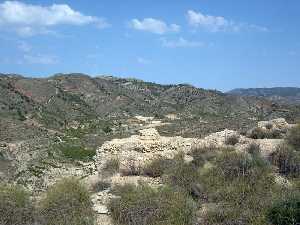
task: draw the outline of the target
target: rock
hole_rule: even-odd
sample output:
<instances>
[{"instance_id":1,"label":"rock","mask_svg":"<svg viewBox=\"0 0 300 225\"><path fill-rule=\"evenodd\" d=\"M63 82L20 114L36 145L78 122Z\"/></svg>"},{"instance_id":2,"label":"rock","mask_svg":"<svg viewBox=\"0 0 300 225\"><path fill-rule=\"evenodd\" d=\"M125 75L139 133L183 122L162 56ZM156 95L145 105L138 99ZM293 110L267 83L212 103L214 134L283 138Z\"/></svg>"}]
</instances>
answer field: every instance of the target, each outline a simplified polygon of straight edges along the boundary
<instances>
[{"instance_id":1,"label":"rock","mask_svg":"<svg viewBox=\"0 0 300 225\"><path fill-rule=\"evenodd\" d=\"M274 152L278 146L282 144L285 141L282 139L256 139L258 140L253 140L253 142L257 143L260 147L262 155L267 158L270 154Z\"/></svg>"},{"instance_id":2,"label":"rock","mask_svg":"<svg viewBox=\"0 0 300 225\"><path fill-rule=\"evenodd\" d=\"M235 131L226 129L222 131L211 134L203 139L176 137L167 137L161 136L155 128L139 130L138 135L132 135L131 137L122 139L114 139L104 143L101 147L97 149L96 162L95 162L100 179L110 183L112 189L117 186L128 184L137 185L142 183L146 183L154 187L158 187L162 185L162 178L154 178L142 176L139 174L130 175L130 170L140 171L148 163L157 158L165 158L172 159L177 153L183 153L186 162L191 162L193 159L189 153L192 149L197 148L209 147L213 146L217 148L230 147L226 143L227 138L234 135L238 137L238 142L233 147L238 151L245 151L250 144L255 143L259 145L263 156L267 158L283 141L283 139L252 139L241 135ZM101 218L99 224L103 224L111 225L111 221L109 216L109 212L106 207L111 199L117 197L110 193L110 189L95 194L92 198L95 210ZM120 166L119 171L109 177L104 176L107 162L113 159L119 160ZM283 130L291 126L282 119L272 120L274 128ZM200 215L204 216L207 212L215 210L219 206L215 205L204 205L199 212ZM283 185L289 185L283 178L278 176L276 182ZM209 161L204 165L203 169L208 169L213 166ZM259 122L258 127L264 127L268 126L266 122ZM98 177L90 177L90 183L98 179Z\"/></svg>"},{"instance_id":3,"label":"rock","mask_svg":"<svg viewBox=\"0 0 300 225\"><path fill-rule=\"evenodd\" d=\"M107 206L98 204L94 204L93 207L94 211L98 214L108 214L109 211L108 210Z\"/></svg>"},{"instance_id":4,"label":"rock","mask_svg":"<svg viewBox=\"0 0 300 225\"><path fill-rule=\"evenodd\" d=\"M139 131L139 135L134 135L128 138L122 139L115 139L111 141L105 143L97 150L96 163L100 176L101 176L103 168L105 168L106 162L116 157L120 162L120 171L124 171L133 166L136 168L141 168L155 158L160 157L168 158L172 158L181 151L188 152L197 139L193 138L171 137L166 137L160 136L158 132L153 128L152 128Z\"/></svg>"},{"instance_id":5,"label":"rock","mask_svg":"<svg viewBox=\"0 0 300 225\"><path fill-rule=\"evenodd\" d=\"M111 184L112 188L116 187L117 186L121 186L129 184L137 186L140 184L146 183L147 184L153 187L157 187L162 185L162 182L160 178L156 178L141 176L120 176L120 174L117 174L112 177L111 178Z\"/></svg>"},{"instance_id":6,"label":"rock","mask_svg":"<svg viewBox=\"0 0 300 225\"><path fill-rule=\"evenodd\" d=\"M281 132L286 133L286 132L291 126L292 125L288 124L284 118L277 118L279 119L275 119L268 121L262 121L258 122L258 123L257 127L260 128L270 130L279 130Z\"/></svg>"}]
</instances>

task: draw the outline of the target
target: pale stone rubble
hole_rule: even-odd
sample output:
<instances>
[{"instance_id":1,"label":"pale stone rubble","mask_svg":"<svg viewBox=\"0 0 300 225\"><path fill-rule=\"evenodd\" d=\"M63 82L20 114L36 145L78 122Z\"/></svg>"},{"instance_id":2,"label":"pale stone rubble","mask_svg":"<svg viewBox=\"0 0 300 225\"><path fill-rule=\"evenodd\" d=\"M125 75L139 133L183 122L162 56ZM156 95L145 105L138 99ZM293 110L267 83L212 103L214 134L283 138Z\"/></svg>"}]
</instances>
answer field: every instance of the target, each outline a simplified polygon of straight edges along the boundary
<instances>
[{"instance_id":1,"label":"pale stone rubble","mask_svg":"<svg viewBox=\"0 0 300 225\"><path fill-rule=\"evenodd\" d=\"M161 180L142 176L127 176L121 175L122 171L126 171L131 167L142 168L148 163L155 158L162 157L171 159L180 152L186 154L186 160L189 161L193 159L188 154L193 148L214 146L217 147L229 147L226 143L226 139L233 135L237 136L239 141L234 147L239 151L244 151L251 143L255 143L260 146L263 156L267 157L284 141L281 139L251 139L241 135L238 132L226 129L220 132L214 133L202 139L192 138L184 138L179 136L175 137L168 137L160 136L156 129L152 128L140 130L138 135L134 135L128 138L111 140L103 144L97 151L96 160L96 164L99 176L99 180L105 180L109 182L112 187L116 185L131 184L137 185L140 183L147 183L154 186L161 185ZM103 218L104 214L109 214L106 205L111 198L116 197L112 195L106 190L94 194L93 201L95 205L95 209ZM273 129L277 129L285 133L292 125L288 124L284 119L275 119L277 120L259 122L257 126L265 129L270 123ZM118 173L108 178L104 175L103 171L107 162L112 159L118 159L120 163L120 168ZM277 176L276 181L284 185L288 185L282 177ZM108 225L111 223L103 223Z\"/></svg>"},{"instance_id":2,"label":"pale stone rubble","mask_svg":"<svg viewBox=\"0 0 300 225\"><path fill-rule=\"evenodd\" d=\"M99 173L101 177L101 171L105 166L107 161L116 158L120 161L120 171L125 171L133 164L135 168L140 168L153 159L158 157L173 158L178 152L182 152L186 153L190 150L192 146L198 139L193 138L171 137L166 137L160 136L154 128L139 130L139 135L134 135L128 138L122 139L115 139L111 141L105 143L98 149L96 161Z\"/></svg>"}]
</instances>

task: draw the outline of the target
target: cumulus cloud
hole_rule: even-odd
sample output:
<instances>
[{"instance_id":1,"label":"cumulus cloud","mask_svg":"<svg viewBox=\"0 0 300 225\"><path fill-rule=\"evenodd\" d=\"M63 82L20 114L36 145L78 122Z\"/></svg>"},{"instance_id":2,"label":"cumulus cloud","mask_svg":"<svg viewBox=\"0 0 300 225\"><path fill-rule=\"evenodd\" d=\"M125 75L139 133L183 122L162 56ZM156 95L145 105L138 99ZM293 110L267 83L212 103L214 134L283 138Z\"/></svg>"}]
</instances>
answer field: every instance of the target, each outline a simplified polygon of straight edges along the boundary
<instances>
[{"instance_id":1,"label":"cumulus cloud","mask_svg":"<svg viewBox=\"0 0 300 225\"><path fill-rule=\"evenodd\" d=\"M50 6L43 6L37 5L27 4L17 1L6 1L0 4L0 28L12 28L19 34L24 36L28 36L33 35L39 33L47 33L47 28L59 25L71 25L78 26L82 25L93 24L99 28L104 28L110 25L105 21L105 19L92 16L88 16L74 10L66 4L54 4Z\"/></svg>"},{"instance_id":2,"label":"cumulus cloud","mask_svg":"<svg viewBox=\"0 0 300 225\"><path fill-rule=\"evenodd\" d=\"M187 18L189 25L195 28L202 28L212 32L227 31L239 31L243 29L244 30L254 30L266 32L268 29L264 27L252 24L241 23L233 21L234 20L229 20L221 16L218 16L206 15L200 12L192 11L194 10L189 10L187 13Z\"/></svg>"},{"instance_id":3,"label":"cumulus cloud","mask_svg":"<svg viewBox=\"0 0 300 225\"><path fill-rule=\"evenodd\" d=\"M185 48L183 47L189 48L204 47L205 45L205 43L198 41L193 41L187 40L181 37L179 39L175 40L168 40L164 38L161 39L162 44L164 47L173 48Z\"/></svg>"},{"instance_id":4,"label":"cumulus cloud","mask_svg":"<svg viewBox=\"0 0 300 225\"><path fill-rule=\"evenodd\" d=\"M171 24L169 25L165 22L164 21L152 18L145 18L142 20L136 19L132 19L129 24L131 28L138 30L151 32L157 34L164 34L170 32L179 32L180 30L180 26L176 24Z\"/></svg>"}]
</instances>

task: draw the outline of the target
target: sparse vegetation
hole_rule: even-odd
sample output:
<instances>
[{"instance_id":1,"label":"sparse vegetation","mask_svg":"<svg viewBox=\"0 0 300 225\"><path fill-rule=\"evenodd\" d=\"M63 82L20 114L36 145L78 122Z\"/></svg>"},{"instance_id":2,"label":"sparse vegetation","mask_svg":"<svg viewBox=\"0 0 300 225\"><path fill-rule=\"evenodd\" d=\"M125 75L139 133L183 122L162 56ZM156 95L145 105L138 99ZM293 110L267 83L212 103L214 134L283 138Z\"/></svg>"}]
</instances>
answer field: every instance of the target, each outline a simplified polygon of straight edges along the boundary
<instances>
[{"instance_id":1,"label":"sparse vegetation","mask_svg":"<svg viewBox=\"0 0 300 225\"><path fill-rule=\"evenodd\" d=\"M0 225L29 225L33 224L34 220L34 208L32 203L30 199L30 195L22 187L8 184L0 184Z\"/></svg>"},{"instance_id":2,"label":"sparse vegetation","mask_svg":"<svg viewBox=\"0 0 300 225\"><path fill-rule=\"evenodd\" d=\"M251 130L251 131L248 135L249 138L258 139L278 139L282 138L282 135L280 131L276 129L266 129L258 127Z\"/></svg>"},{"instance_id":3,"label":"sparse vegetation","mask_svg":"<svg viewBox=\"0 0 300 225\"><path fill-rule=\"evenodd\" d=\"M143 169L140 166L136 165L136 163L134 159L130 159L128 163L128 167L126 168L124 168L120 171L123 176L137 176L142 174L143 173Z\"/></svg>"},{"instance_id":4,"label":"sparse vegetation","mask_svg":"<svg viewBox=\"0 0 300 225\"><path fill-rule=\"evenodd\" d=\"M154 177L161 177L167 169L171 168L174 164L174 161L170 159L160 158L162 157L155 159L145 166L144 171L143 171L146 176Z\"/></svg>"},{"instance_id":5,"label":"sparse vegetation","mask_svg":"<svg viewBox=\"0 0 300 225\"><path fill-rule=\"evenodd\" d=\"M111 187L109 186L111 186L109 182L101 181L100 181L96 182L96 183L92 185L92 191L96 193L97 192L99 192L107 189Z\"/></svg>"},{"instance_id":6,"label":"sparse vegetation","mask_svg":"<svg viewBox=\"0 0 300 225\"><path fill-rule=\"evenodd\" d=\"M107 173L107 175L112 175L118 172L120 167L120 162L118 158L114 158L114 157L110 159L106 162L104 169L102 170L106 172L104 173Z\"/></svg>"},{"instance_id":7,"label":"sparse vegetation","mask_svg":"<svg viewBox=\"0 0 300 225\"><path fill-rule=\"evenodd\" d=\"M200 167L204 166L205 163L213 161L216 157L218 153L218 151L221 151L221 149L217 149L216 147L212 146L208 147L197 147L192 150L191 153L190 153L193 158L192 164L193 164L198 167Z\"/></svg>"},{"instance_id":8,"label":"sparse vegetation","mask_svg":"<svg viewBox=\"0 0 300 225\"><path fill-rule=\"evenodd\" d=\"M246 149L247 152L252 155L257 155L261 153L260 145L256 143L253 142L249 144Z\"/></svg>"},{"instance_id":9,"label":"sparse vegetation","mask_svg":"<svg viewBox=\"0 0 300 225\"><path fill-rule=\"evenodd\" d=\"M271 154L271 160L272 164L278 167L279 173L280 173L287 176L294 177L300 177L300 152L296 151L295 151L293 147L285 143L284 143L277 147L276 151Z\"/></svg>"},{"instance_id":10,"label":"sparse vegetation","mask_svg":"<svg viewBox=\"0 0 300 225\"><path fill-rule=\"evenodd\" d=\"M170 186L179 188L180 190L189 194L193 196L194 197L198 197L199 194L198 189L199 174L197 168L197 167L192 164L184 162L183 156L179 155L174 159L174 165L165 172L165 176L164 178L167 184L171 185Z\"/></svg>"},{"instance_id":11,"label":"sparse vegetation","mask_svg":"<svg viewBox=\"0 0 300 225\"><path fill-rule=\"evenodd\" d=\"M282 201L277 202L272 206L267 215L268 218L271 223L275 225L295 225L300 223L300 197L299 195Z\"/></svg>"},{"instance_id":12,"label":"sparse vegetation","mask_svg":"<svg viewBox=\"0 0 300 225\"><path fill-rule=\"evenodd\" d=\"M296 149L294 150L300 151L300 124L297 125L297 126L290 129L286 138L287 143L291 145Z\"/></svg>"},{"instance_id":13,"label":"sparse vegetation","mask_svg":"<svg viewBox=\"0 0 300 225\"><path fill-rule=\"evenodd\" d=\"M93 149L88 149L78 145L72 145L67 143L65 144L60 144L58 147L58 149L63 157L68 159L70 160L74 160L87 161L92 160L96 153L97 152Z\"/></svg>"},{"instance_id":14,"label":"sparse vegetation","mask_svg":"<svg viewBox=\"0 0 300 225\"><path fill-rule=\"evenodd\" d=\"M227 145L232 145L232 146L236 145L239 141L239 136L234 134L229 136L227 138L226 136L225 143Z\"/></svg>"},{"instance_id":15,"label":"sparse vegetation","mask_svg":"<svg viewBox=\"0 0 300 225\"><path fill-rule=\"evenodd\" d=\"M258 156L252 156L246 153L240 153L233 151L227 151L220 154L210 168L201 170L201 175L200 179L203 189L202 189L207 197L207 202L216 204L215 209L210 211L205 217L205 224L261 224L259 225L267 224L265 218L266 211L276 195L280 193L280 189L277 189L272 175L270 165Z\"/></svg>"},{"instance_id":16,"label":"sparse vegetation","mask_svg":"<svg viewBox=\"0 0 300 225\"><path fill-rule=\"evenodd\" d=\"M65 178L49 188L45 195L40 202L39 207L39 220L40 224L45 225L94 225L94 214L92 208L92 204L90 199L90 195L87 190L80 182L80 181L74 178Z\"/></svg>"},{"instance_id":17,"label":"sparse vegetation","mask_svg":"<svg viewBox=\"0 0 300 225\"><path fill-rule=\"evenodd\" d=\"M117 192L120 197L119 199L113 199L110 203L109 209L110 208L114 222L119 225L162 225L160 224L169 225L192 225L195 217L195 208L191 199L184 194L169 187L164 187L156 189L146 185L134 186L127 185L119 188Z\"/></svg>"}]
</instances>

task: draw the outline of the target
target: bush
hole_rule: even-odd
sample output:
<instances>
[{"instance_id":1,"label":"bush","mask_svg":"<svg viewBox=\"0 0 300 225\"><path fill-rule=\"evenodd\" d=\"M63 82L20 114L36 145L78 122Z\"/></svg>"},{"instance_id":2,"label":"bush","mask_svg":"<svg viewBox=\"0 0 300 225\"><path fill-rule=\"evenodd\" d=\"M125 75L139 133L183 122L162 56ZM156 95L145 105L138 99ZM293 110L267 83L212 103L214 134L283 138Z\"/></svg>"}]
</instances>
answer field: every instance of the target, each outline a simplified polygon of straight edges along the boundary
<instances>
[{"instance_id":1,"label":"bush","mask_svg":"<svg viewBox=\"0 0 300 225\"><path fill-rule=\"evenodd\" d=\"M287 135L286 139L287 143L291 145L298 151L300 151L300 124L299 124L295 127L291 128Z\"/></svg>"},{"instance_id":2,"label":"bush","mask_svg":"<svg viewBox=\"0 0 300 225\"><path fill-rule=\"evenodd\" d=\"M282 135L280 131L275 129L265 129L258 127L251 130L250 134L246 135L250 138L255 139L278 139L282 138Z\"/></svg>"},{"instance_id":3,"label":"bush","mask_svg":"<svg viewBox=\"0 0 300 225\"><path fill-rule=\"evenodd\" d=\"M94 214L92 208L92 203L90 199L90 196L87 190L77 179L73 178L65 178L49 188L45 195L41 200L39 206L40 224L45 225L90 225L94 224Z\"/></svg>"},{"instance_id":4,"label":"bush","mask_svg":"<svg viewBox=\"0 0 300 225\"><path fill-rule=\"evenodd\" d=\"M227 137L226 136L225 143L227 145L233 145L233 146L237 144L238 142L239 144L239 136L234 134L235 135L231 135Z\"/></svg>"},{"instance_id":5,"label":"bush","mask_svg":"<svg viewBox=\"0 0 300 225\"><path fill-rule=\"evenodd\" d=\"M104 167L103 170L104 173L107 173L107 175L112 175L118 172L120 167L120 162L118 158L112 158L110 159L106 162Z\"/></svg>"},{"instance_id":6,"label":"bush","mask_svg":"<svg viewBox=\"0 0 300 225\"><path fill-rule=\"evenodd\" d=\"M287 176L296 177L300 177L300 152L295 151L293 147L287 144L282 144L277 147L276 151L272 153L270 157L271 161L272 164L278 167L280 173Z\"/></svg>"},{"instance_id":7,"label":"bush","mask_svg":"<svg viewBox=\"0 0 300 225\"><path fill-rule=\"evenodd\" d=\"M0 225L29 225L33 224L34 220L34 209L28 193L21 187L7 184L0 184Z\"/></svg>"},{"instance_id":8,"label":"bush","mask_svg":"<svg viewBox=\"0 0 300 225\"><path fill-rule=\"evenodd\" d=\"M182 155L178 155L174 160L174 166L166 170L164 179L166 183L173 187L179 188L180 190L185 192L193 196L194 197L200 197L201 193L199 181L199 176L198 169L195 165L184 162L183 156Z\"/></svg>"},{"instance_id":9,"label":"bush","mask_svg":"<svg viewBox=\"0 0 300 225\"><path fill-rule=\"evenodd\" d=\"M253 142L249 144L246 149L247 152L252 155L259 155L261 152L260 145Z\"/></svg>"},{"instance_id":10,"label":"bush","mask_svg":"<svg viewBox=\"0 0 300 225\"><path fill-rule=\"evenodd\" d=\"M217 155L220 150L213 146L209 146L211 147L200 147L192 149L191 153L190 153L193 158L192 164L193 164L197 167L203 167L206 162L211 161L215 159Z\"/></svg>"},{"instance_id":11,"label":"bush","mask_svg":"<svg viewBox=\"0 0 300 225\"><path fill-rule=\"evenodd\" d=\"M112 199L109 206L113 220L116 224L125 225L162 225L160 224L169 225L192 225L194 221L195 208L191 199L183 193L174 190L168 187L162 187L158 189L155 189L145 185L137 186L126 185L118 190L120 198Z\"/></svg>"},{"instance_id":12,"label":"bush","mask_svg":"<svg viewBox=\"0 0 300 225\"><path fill-rule=\"evenodd\" d=\"M295 225L300 223L300 196L278 202L275 204L273 206L269 211L267 215L268 218L271 223L275 225Z\"/></svg>"},{"instance_id":13,"label":"bush","mask_svg":"<svg viewBox=\"0 0 300 225\"><path fill-rule=\"evenodd\" d=\"M265 220L265 212L267 208L272 202L272 200L277 193L274 176L272 174L271 168L267 162L258 155L252 155L243 152L227 151L219 155L211 167L200 170L200 180L202 187L203 195L207 197L207 202L217 203L218 209L211 213L207 214L204 224L210 225L211 224L235 224L240 225L245 224L255 224L260 225L267 224Z\"/></svg>"},{"instance_id":14,"label":"bush","mask_svg":"<svg viewBox=\"0 0 300 225\"><path fill-rule=\"evenodd\" d=\"M81 146L74 146L66 144L67 145L61 145L59 148L60 152L62 153L63 157L67 158L71 160L75 160L86 161L92 160L96 153L96 151L92 149L86 149Z\"/></svg>"},{"instance_id":15,"label":"bush","mask_svg":"<svg viewBox=\"0 0 300 225\"><path fill-rule=\"evenodd\" d=\"M167 169L171 169L174 164L174 161L170 159L160 158L156 158L158 159L155 159L148 164L147 164L143 170L144 171L144 175L156 178L157 177L161 177Z\"/></svg>"},{"instance_id":16,"label":"bush","mask_svg":"<svg viewBox=\"0 0 300 225\"><path fill-rule=\"evenodd\" d=\"M124 167L121 171L121 174L124 176L138 176L142 174L143 172L142 173L142 168L141 168L138 166L136 164L134 159L130 159L128 162L127 168L125 170Z\"/></svg>"},{"instance_id":17,"label":"bush","mask_svg":"<svg viewBox=\"0 0 300 225\"><path fill-rule=\"evenodd\" d=\"M234 179L240 177L249 177L253 175L257 172L258 172L257 169L262 169L267 166L263 159L259 157L250 157L250 155L246 153L233 151L231 152L224 152L220 155L218 157L216 161L217 167L218 171L219 169L220 174L223 174L226 179Z\"/></svg>"}]
</instances>

